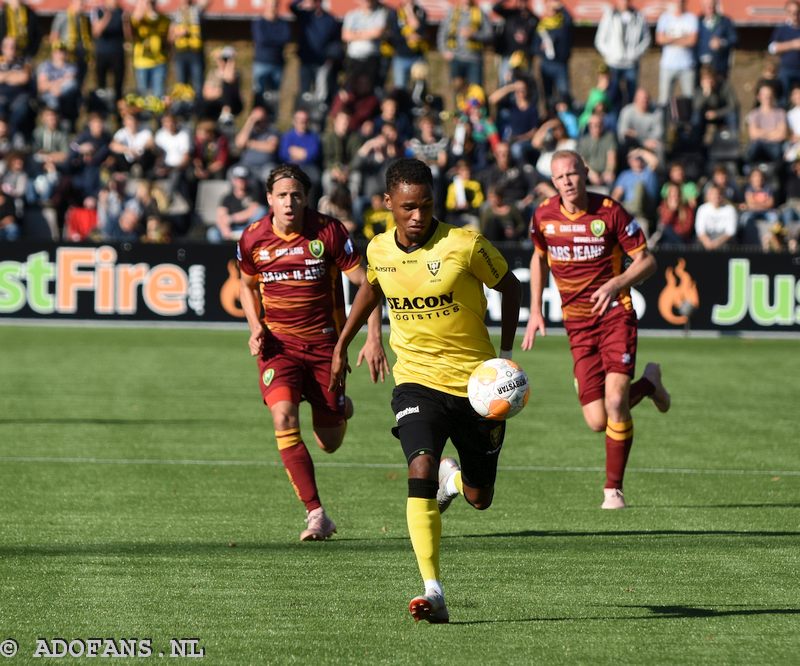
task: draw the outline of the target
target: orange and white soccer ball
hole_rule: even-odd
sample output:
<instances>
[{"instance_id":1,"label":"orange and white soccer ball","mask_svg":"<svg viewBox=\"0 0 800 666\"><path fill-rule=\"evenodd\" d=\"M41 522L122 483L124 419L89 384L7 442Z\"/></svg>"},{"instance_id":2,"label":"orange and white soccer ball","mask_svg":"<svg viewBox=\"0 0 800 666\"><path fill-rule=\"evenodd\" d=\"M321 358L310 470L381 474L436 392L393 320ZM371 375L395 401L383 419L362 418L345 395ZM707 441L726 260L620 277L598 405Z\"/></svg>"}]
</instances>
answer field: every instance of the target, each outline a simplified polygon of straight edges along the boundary
<instances>
[{"instance_id":1,"label":"orange and white soccer ball","mask_svg":"<svg viewBox=\"0 0 800 666\"><path fill-rule=\"evenodd\" d=\"M518 414L527 403L530 393L530 389L527 375L518 364L508 359L494 358L481 363L472 373L468 382L468 396L472 407L480 416L494 420L505 420Z\"/></svg>"}]
</instances>

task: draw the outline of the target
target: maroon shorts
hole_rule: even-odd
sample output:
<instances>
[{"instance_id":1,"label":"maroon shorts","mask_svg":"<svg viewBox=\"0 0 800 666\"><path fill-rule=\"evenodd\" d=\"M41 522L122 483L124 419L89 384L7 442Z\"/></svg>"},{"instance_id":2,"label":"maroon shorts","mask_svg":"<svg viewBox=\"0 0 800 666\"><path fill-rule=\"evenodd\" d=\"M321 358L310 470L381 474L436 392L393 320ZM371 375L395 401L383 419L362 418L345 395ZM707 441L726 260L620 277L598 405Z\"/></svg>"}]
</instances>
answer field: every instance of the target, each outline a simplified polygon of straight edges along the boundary
<instances>
[{"instance_id":1,"label":"maroon shorts","mask_svg":"<svg viewBox=\"0 0 800 666\"><path fill-rule=\"evenodd\" d=\"M283 338L279 339L268 334L258 358L259 376L259 386L265 403L270 406L285 399L298 405L304 399L311 405L314 426L332 427L345 422L345 396L343 386L332 392L328 390L331 373L331 359L336 340L328 340L308 342Z\"/></svg>"},{"instance_id":2,"label":"maroon shorts","mask_svg":"<svg viewBox=\"0 0 800 666\"><path fill-rule=\"evenodd\" d=\"M565 321L565 328L568 334L574 365L574 371L580 403L585 405L599 399L603 399L605 394L605 376L612 372L626 374L632 377L634 373L637 347L637 319L634 311L626 311L620 305L590 323L584 321L576 322Z\"/></svg>"}]
</instances>

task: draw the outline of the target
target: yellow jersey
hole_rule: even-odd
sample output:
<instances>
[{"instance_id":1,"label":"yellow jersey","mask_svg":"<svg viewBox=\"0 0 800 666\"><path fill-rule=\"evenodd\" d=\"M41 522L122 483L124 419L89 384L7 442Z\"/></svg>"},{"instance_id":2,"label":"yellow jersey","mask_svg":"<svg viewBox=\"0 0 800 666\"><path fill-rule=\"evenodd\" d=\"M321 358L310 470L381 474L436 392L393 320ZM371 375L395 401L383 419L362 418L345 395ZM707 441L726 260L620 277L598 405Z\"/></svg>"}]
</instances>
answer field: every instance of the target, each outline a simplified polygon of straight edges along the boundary
<instances>
[{"instance_id":1,"label":"yellow jersey","mask_svg":"<svg viewBox=\"0 0 800 666\"><path fill-rule=\"evenodd\" d=\"M390 344L397 357L393 372L396 384L414 383L457 396L466 397L469 375L479 363L496 356L485 322L487 303L483 286L494 287L508 272L507 262L496 248L479 233L434 220L436 228L426 244L407 251L397 245L394 230L374 236L367 248L367 278L371 284L378 284L386 298L391 328Z\"/></svg>"}]
</instances>

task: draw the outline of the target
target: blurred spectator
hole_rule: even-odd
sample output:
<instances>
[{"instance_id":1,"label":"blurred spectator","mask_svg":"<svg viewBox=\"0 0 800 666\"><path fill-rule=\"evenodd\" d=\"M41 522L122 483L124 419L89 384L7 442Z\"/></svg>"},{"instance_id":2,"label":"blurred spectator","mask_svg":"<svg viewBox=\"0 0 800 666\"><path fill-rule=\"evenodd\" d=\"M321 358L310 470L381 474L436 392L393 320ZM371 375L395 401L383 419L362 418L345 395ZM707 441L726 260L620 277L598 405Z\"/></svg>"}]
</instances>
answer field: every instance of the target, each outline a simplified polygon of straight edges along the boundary
<instances>
[{"instance_id":1,"label":"blurred spectator","mask_svg":"<svg viewBox=\"0 0 800 666\"><path fill-rule=\"evenodd\" d=\"M675 0L659 17L656 27L656 44L662 47L662 52L659 69L659 85L658 104L664 106L671 99L674 82L678 80L682 97L692 97L695 85L695 50L698 34L698 17L686 11L686 0Z\"/></svg>"},{"instance_id":2,"label":"blurred spectator","mask_svg":"<svg viewBox=\"0 0 800 666\"><path fill-rule=\"evenodd\" d=\"M36 79L39 98L41 104L57 110L62 117L68 120L73 132L75 123L78 118L80 107L80 95L77 66L68 60L67 52L62 42L57 41L52 43L50 58L40 63L37 69Z\"/></svg>"},{"instance_id":3,"label":"blurred spectator","mask_svg":"<svg viewBox=\"0 0 800 666\"><path fill-rule=\"evenodd\" d=\"M236 50L231 46L224 46L213 51L212 56L213 63L203 85L201 98L198 108L197 114L199 118L217 120L224 125L233 127L234 118L242 112L244 106L241 95L240 76L236 66Z\"/></svg>"},{"instance_id":4,"label":"blurred spectator","mask_svg":"<svg viewBox=\"0 0 800 666\"><path fill-rule=\"evenodd\" d=\"M325 194L320 198L316 209L321 213L334 217L342 222L345 227L353 237L358 231L358 226L354 219L352 196L348 187L339 183L335 183L332 187L329 194Z\"/></svg>"},{"instance_id":5,"label":"blurred spectator","mask_svg":"<svg viewBox=\"0 0 800 666\"><path fill-rule=\"evenodd\" d=\"M554 153L560 150L576 150L577 142L568 136L564 125L560 118L551 118L543 123L535 133L531 141L532 145L539 153L536 163L536 170L543 179L550 179L552 175L551 163Z\"/></svg>"},{"instance_id":6,"label":"blurred spectator","mask_svg":"<svg viewBox=\"0 0 800 666\"><path fill-rule=\"evenodd\" d=\"M461 131L471 139L473 150L471 157L471 164L477 173L481 171L489 164L491 152L500 140L498 130L485 105L473 99L468 105L465 113L460 115L457 122L456 133Z\"/></svg>"},{"instance_id":7,"label":"blurred spectator","mask_svg":"<svg viewBox=\"0 0 800 666\"><path fill-rule=\"evenodd\" d=\"M118 0L105 0L92 9L90 16L92 35L94 39L95 74L97 88L101 90L107 90L109 74L112 81L113 99L114 103L122 98L122 94L125 75L125 43L131 43L130 29Z\"/></svg>"},{"instance_id":8,"label":"blurred spectator","mask_svg":"<svg viewBox=\"0 0 800 666\"><path fill-rule=\"evenodd\" d=\"M608 193L613 185L616 177L617 161L617 143L614 134L604 128L603 114L594 113L588 119L587 127L589 131L578 139L577 150L588 167L587 185L592 188L601 188L601 191Z\"/></svg>"},{"instance_id":9,"label":"blurred spectator","mask_svg":"<svg viewBox=\"0 0 800 666\"><path fill-rule=\"evenodd\" d=\"M298 57L300 64L300 94L312 91L316 100L329 103L334 90L336 75L344 56L341 40L341 26L335 18L323 8L323 0L291 0L290 9L296 18Z\"/></svg>"},{"instance_id":10,"label":"blurred spectator","mask_svg":"<svg viewBox=\"0 0 800 666\"><path fill-rule=\"evenodd\" d=\"M177 11L173 14L169 31L169 41L172 47L172 54L174 77L176 83L187 84L191 86L196 98L200 96L205 78L205 62L203 24L203 15L210 0L179 0Z\"/></svg>"},{"instance_id":11,"label":"blurred spectator","mask_svg":"<svg viewBox=\"0 0 800 666\"><path fill-rule=\"evenodd\" d=\"M787 248L791 253L798 253L798 240L800 240L800 159L795 159L789 168L785 184L786 201L780 210L781 219Z\"/></svg>"},{"instance_id":12,"label":"blurred spectator","mask_svg":"<svg viewBox=\"0 0 800 666\"><path fill-rule=\"evenodd\" d=\"M108 240L117 241L137 242L150 226L160 226L163 221L162 212L167 207L163 195L153 183L143 179L136 186L135 193L133 197L127 199L117 221L117 225L106 230Z\"/></svg>"},{"instance_id":13,"label":"blurred spectator","mask_svg":"<svg viewBox=\"0 0 800 666\"><path fill-rule=\"evenodd\" d=\"M652 153L639 147L630 151L627 156L629 168L623 171L618 175L611 192L611 197L622 203L629 213L635 217L646 234L648 234L659 198L658 181L655 171L658 165L658 158Z\"/></svg>"},{"instance_id":14,"label":"blurred spectator","mask_svg":"<svg viewBox=\"0 0 800 666\"><path fill-rule=\"evenodd\" d=\"M21 146L27 143L28 137L32 130L31 125L34 117L34 113L31 107L31 83L32 79L31 66L18 51L15 38L10 36L4 38L0 44L0 115L8 120L10 134L14 143Z\"/></svg>"},{"instance_id":15,"label":"blurred spectator","mask_svg":"<svg viewBox=\"0 0 800 666\"><path fill-rule=\"evenodd\" d=\"M783 153L783 144L788 138L788 129L785 110L777 106L772 87L768 85L762 85L757 91L757 106L746 115L746 122L749 142L745 154L745 161L750 164L761 162L770 162L777 163L781 161Z\"/></svg>"},{"instance_id":16,"label":"blurred spectator","mask_svg":"<svg viewBox=\"0 0 800 666\"><path fill-rule=\"evenodd\" d=\"M697 184L687 179L684 163L678 162L672 162L669 166L667 174L667 181L663 184L660 194L662 200L666 198L669 185L673 184L678 186L681 196L682 201L696 207L699 194Z\"/></svg>"},{"instance_id":17,"label":"blurred spectator","mask_svg":"<svg viewBox=\"0 0 800 666\"><path fill-rule=\"evenodd\" d=\"M27 4L21 0L5 0L0 8L0 41L8 37L15 39L18 53L25 58L34 59L38 52L42 37L39 18L34 10Z\"/></svg>"},{"instance_id":18,"label":"blurred spectator","mask_svg":"<svg viewBox=\"0 0 800 666\"><path fill-rule=\"evenodd\" d=\"M382 125L387 122L394 124L397 130L399 141L404 144L411 138L413 131L412 123L410 115L402 102L406 101L406 96L400 91L392 91L381 100L379 113L375 120L375 132L379 132Z\"/></svg>"},{"instance_id":19,"label":"blurred spectator","mask_svg":"<svg viewBox=\"0 0 800 666\"><path fill-rule=\"evenodd\" d=\"M407 155L414 157L424 162L431 170L433 178L435 204L442 207L434 213L438 216L442 214L444 198L443 175L447 167L449 139L438 128L435 118L431 115L425 115L418 118L416 135L407 143L406 151Z\"/></svg>"},{"instance_id":20,"label":"blurred spectator","mask_svg":"<svg viewBox=\"0 0 800 666\"><path fill-rule=\"evenodd\" d=\"M518 209L523 219L528 220L532 214L537 180L536 170L528 162L516 162L511 159L511 151L507 142L497 142L494 147L493 152L494 162L479 175L483 191L489 193L493 188L501 192L503 201L510 204Z\"/></svg>"},{"instance_id":21,"label":"blurred spectator","mask_svg":"<svg viewBox=\"0 0 800 666\"><path fill-rule=\"evenodd\" d=\"M363 212L373 194L383 194L385 187L385 172L391 162L403 156L404 152L399 140L395 126L390 123L385 123L382 127L380 133L364 142L358 150L356 156L351 164L351 191L356 195L353 204L356 221L363 221Z\"/></svg>"},{"instance_id":22,"label":"blurred spectator","mask_svg":"<svg viewBox=\"0 0 800 666\"><path fill-rule=\"evenodd\" d=\"M280 90L285 64L284 49L291 39L291 26L289 22L278 15L278 5L277 0L264 0L264 6L260 17L251 23L254 51L252 66L253 80L253 91L256 99L261 98L265 92L272 92Z\"/></svg>"},{"instance_id":23,"label":"blurred spectator","mask_svg":"<svg viewBox=\"0 0 800 666\"><path fill-rule=\"evenodd\" d=\"M168 37L170 26L170 19L158 10L153 0L136 0L130 19L133 42L133 69L138 93L143 96L151 95L160 99L165 95L166 89Z\"/></svg>"},{"instance_id":24,"label":"blurred spectator","mask_svg":"<svg viewBox=\"0 0 800 666\"><path fill-rule=\"evenodd\" d=\"M413 65L410 72L410 94L412 109L412 113L418 117L427 114L437 114L442 112L445 105L441 96L433 94L428 83L430 69L427 63L419 61Z\"/></svg>"},{"instance_id":25,"label":"blurred spectator","mask_svg":"<svg viewBox=\"0 0 800 666\"><path fill-rule=\"evenodd\" d=\"M631 149L638 148L646 149L661 159L664 152L664 130L663 113L659 110L651 107L649 93L643 88L639 88L636 92L632 103L626 106L621 110L618 123L618 140L624 153L628 153Z\"/></svg>"},{"instance_id":26,"label":"blurred spectator","mask_svg":"<svg viewBox=\"0 0 800 666\"><path fill-rule=\"evenodd\" d=\"M503 18L503 23L495 39L495 52L500 58L498 74L498 86L502 87L511 83L515 77L528 75L531 69L532 49L536 36L538 18L533 14L528 5L530 0L498 0L492 7L494 13Z\"/></svg>"},{"instance_id":27,"label":"blurred spectator","mask_svg":"<svg viewBox=\"0 0 800 666\"><path fill-rule=\"evenodd\" d=\"M337 185L349 187L350 179L350 165L356 157L357 153L363 142L362 136L349 130L350 116L348 110L342 109L334 117L329 128L322 134L322 189L325 194L331 194Z\"/></svg>"},{"instance_id":28,"label":"blurred spectator","mask_svg":"<svg viewBox=\"0 0 800 666\"><path fill-rule=\"evenodd\" d=\"M238 240L244 230L248 225L266 215L267 209L258 196L258 190L249 183L250 174L247 168L243 166L236 166L231 171L231 191L220 201L216 215L216 226L208 228L207 239L211 242L215 243Z\"/></svg>"},{"instance_id":29,"label":"blurred spectator","mask_svg":"<svg viewBox=\"0 0 800 666\"><path fill-rule=\"evenodd\" d=\"M614 107L618 109L631 102L639 84L639 68L641 59L647 51L651 43L650 29L644 16L632 6L631 0L614 0L613 5L607 5L597 28L594 44L610 71L610 83L608 93Z\"/></svg>"},{"instance_id":30,"label":"blurred spectator","mask_svg":"<svg viewBox=\"0 0 800 666\"><path fill-rule=\"evenodd\" d=\"M28 191L29 179L25 166L25 155L21 152L11 152L6 157L6 169L0 178L0 188L6 196L13 201L17 217L21 220L23 216L25 207L25 197Z\"/></svg>"},{"instance_id":31,"label":"blurred spectator","mask_svg":"<svg viewBox=\"0 0 800 666\"><path fill-rule=\"evenodd\" d=\"M97 203L97 224L98 240L113 240L118 236L120 228L119 221L129 197L127 193L127 174L123 172L112 172L105 186L98 192Z\"/></svg>"},{"instance_id":32,"label":"blurred spectator","mask_svg":"<svg viewBox=\"0 0 800 666\"><path fill-rule=\"evenodd\" d=\"M93 56L93 43L90 18L83 0L69 0L66 9L55 14L51 27L49 39L51 46L60 43L65 50L68 62L75 65L77 72L76 78L78 90L82 91L89 61Z\"/></svg>"},{"instance_id":33,"label":"blurred spectator","mask_svg":"<svg viewBox=\"0 0 800 666\"><path fill-rule=\"evenodd\" d=\"M540 121L537 103L535 83L528 76L520 76L510 83L495 90L489 97L489 104L495 108L498 128L501 139L509 143L514 161L521 163L529 161L532 156L531 140L537 129Z\"/></svg>"},{"instance_id":34,"label":"blurred spectator","mask_svg":"<svg viewBox=\"0 0 800 666\"><path fill-rule=\"evenodd\" d=\"M483 86L483 53L493 34L491 22L476 0L455 0L440 24L437 33L437 50L449 64L450 79L454 89L459 88L461 81Z\"/></svg>"},{"instance_id":35,"label":"blurred spectator","mask_svg":"<svg viewBox=\"0 0 800 666\"><path fill-rule=\"evenodd\" d=\"M480 210L484 202L484 194L480 182L473 178L471 166L467 160L461 159L455 164L455 173L450 184L448 185L445 204L446 208L446 222L459 227L468 227L475 230L480 229Z\"/></svg>"},{"instance_id":36,"label":"blurred spectator","mask_svg":"<svg viewBox=\"0 0 800 666\"><path fill-rule=\"evenodd\" d=\"M142 125L138 110L129 108L122 111L122 126L114 133L109 147L112 155L116 157L115 170L127 171L132 173L133 177L141 178L150 173L155 160L153 131L148 127Z\"/></svg>"},{"instance_id":37,"label":"blurred spectator","mask_svg":"<svg viewBox=\"0 0 800 666\"><path fill-rule=\"evenodd\" d=\"M526 237L528 226L519 209L510 202L506 195L504 186L499 184L492 184L487 191L487 200L480 210L479 223L479 232L491 242L520 240Z\"/></svg>"},{"instance_id":38,"label":"blurred spectator","mask_svg":"<svg viewBox=\"0 0 800 666\"><path fill-rule=\"evenodd\" d=\"M692 125L695 130L695 138L706 143L710 143L718 132L726 130L734 136L738 135L738 103L731 84L709 66L701 65L699 75L699 85L695 92L692 104Z\"/></svg>"},{"instance_id":39,"label":"blurred spectator","mask_svg":"<svg viewBox=\"0 0 800 666\"><path fill-rule=\"evenodd\" d=\"M724 164L718 164L712 170L710 179L705 185L703 189L703 199L707 201L707 192L710 187L715 186L720 190L724 199L734 204L740 204L743 200L743 196L739 186L731 172Z\"/></svg>"},{"instance_id":40,"label":"blurred spectator","mask_svg":"<svg viewBox=\"0 0 800 666\"><path fill-rule=\"evenodd\" d=\"M775 100L780 100L784 99L784 94L789 94L789 90L784 91L783 84L778 77L778 63L772 58L768 57L763 60L762 72L753 89L756 91L763 85L768 85L773 88Z\"/></svg>"},{"instance_id":41,"label":"blurred spectator","mask_svg":"<svg viewBox=\"0 0 800 666\"><path fill-rule=\"evenodd\" d=\"M201 120L196 125L193 139L192 162L192 178L196 181L211 179L224 179L229 161L229 145L227 137L219 131L216 123L212 120Z\"/></svg>"},{"instance_id":42,"label":"blurred spectator","mask_svg":"<svg viewBox=\"0 0 800 666\"><path fill-rule=\"evenodd\" d=\"M20 225L16 215L16 210L12 198L6 195L0 189L0 243L5 242L13 242L18 240L20 236Z\"/></svg>"},{"instance_id":43,"label":"blurred spectator","mask_svg":"<svg viewBox=\"0 0 800 666\"><path fill-rule=\"evenodd\" d=\"M742 241L748 245L759 245L765 252L773 248L773 229L780 219L776 207L776 194L772 187L767 183L764 173L758 168L753 168L749 175L744 193L744 202L742 206L739 221L739 226L742 230Z\"/></svg>"},{"instance_id":44,"label":"blurred spectator","mask_svg":"<svg viewBox=\"0 0 800 666\"><path fill-rule=\"evenodd\" d=\"M341 39L346 44L345 57L345 71L347 79L352 80L359 74L365 74L369 79L371 87L383 88L383 80L381 74L381 61L380 44L385 34L387 26L387 9L377 0L357 0L358 6L345 14L342 27Z\"/></svg>"},{"instance_id":45,"label":"blurred spectator","mask_svg":"<svg viewBox=\"0 0 800 666\"><path fill-rule=\"evenodd\" d=\"M106 128L103 116L96 112L92 112L87 115L85 128L70 142L68 160L68 170L72 172L83 168L87 161L98 168L106 162L110 154L110 144L113 137Z\"/></svg>"},{"instance_id":46,"label":"blurred spectator","mask_svg":"<svg viewBox=\"0 0 800 666\"><path fill-rule=\"evenodd\" d=\"M278 151L280 140L280 135L270 122L270 111L264 106L254 106L235 138L235 146L239 154L239 165L247 167L252 175L260 182L266 182L269 172L278 164Z\"/></svg>"},{"instance_id":47,"label":"blurred spectator","mask_svg":"<svg viewBox=\"0 0 800 666\"><path fill-rule=\"evenodd\" d=\"M787 17L786 22L775 27L772 33L768 47L768 52L772 55L778 55L780 60L777 75L782 89L776 98L779 102L783 101L783 95L787 94L795 84L800 83L800 3L796 0L790 0L784 5Z\"/></svg>"},{"instance_id":48,"label":"blurred spectator","mask_svg":"<svg viewBox=\"0 0 800 666\"><path fill-rule=\"evenodd\" d=\"M345 86L338 91L331 106L330 117L335 117L340 110L346 110L350 116L349 131L356 132L369 120L373 120L380 110L380 99L376 94L367 74L361 73L346 82Z\"/></svg>"},{"instance_id":49,"label":"blurred spectator","mask_svg":"<svg viewBox=\"0 0 800 666\"><path fill-rule=\"evenodd\" d=\"M161 127L155 132L154 143L158 151L155 168L155 176L159 179L164 179L168 182L162 188L169 203L177 192L187 200L189 197L187 172L191 162L192 142L190 132L178 126L178 120L172 112L165 112L161 118Z\"/></svg>"},{"instance_id":50,"label":"blurred spectator","mask_svg":"<svg viewBox=\"0 0 800 666\"><path fill-rule=\"evenodd\" d=\"M553 108L549 110L549 115L555 115L563 124L568 137L572 139L577 139L579 135L578 121L577 117L572 108L572 101L570 96L558 95L555 100L555 104Z\"/></svg>"},{"instance_id":51,"label":"blurred spectator","mask_svg":"<svg viewBox=\"0 0 800 666\"><path fill-rule=\"evenodd\" d=\"M409 85L411 68L415 63L424 61L425 55L429 49L426 33L428 28L427 13L421 5L414 0L401 0L396 9L390 9L387 21L387 41L392 52L392 81L395 89L406 89Z\"/></svg>"},{"instance_id":52,"label":"blurred spectator","mask_svg":"<svg viewBox=\"0 0 800 666\"><path fill-rule=\"evenodd\" d=\"M719 7L719 0L702 0L701 6L702 10L698 26L698 35L696 47L698 64L702 66L708 66L722 78L727 79L733 52L738 43L738 35L734 24L731 19L721 13Z\"/></svg>"},{"instance_id":53,"label":"blurred spectator","mask_svg":"<svg viewBox=\"0 0 800 666\"><path fill-rule=\"evenodd\" d=\"M595 111L600 104L606 112L612 111L612 105L610 93L610 74L607 65L601 64L598 69L596 83L589 91L583 110L578 118L578 125L579 135L585 131L589 118Z\"/></svg>"},{"instance_id":54,"label":"blurred spectator","mask_svg":"<svg viewBox=\"0 0 800 666\"><path fill-rule=\"evenodd\" d=\"M280 141L278 154L281 162L299 165L309 177L313 185L309 197L310 204L315 205L320 195L319 188L321 177L322 144L320 135L309 128L309 113L304 109L297 109L293 115L292 127L283 134Z\"/></svg>"},{"instance_id":55,"label":"blurred spectator","mask_svg":"<svg viewBox=\"0 0 800 666\"><path fill-rule=\"evenodd\" d=\"M34 173L40 173L44 171L52 172L65 166L67 160L69 148L69 135L59 127L59 117L57 111L46 107L40 113L40 120L33 132L32 155L32 160L35 166Z\"/></svg>"},{"instance_id":56,"label":"blurred spectator","mask_svg":"<svg viewBox=\"0 0 800 666\"><path fill-rule=\"evenodd\" d=\"M800 85L796 85L790 92L790 108L787 115L788 140L784 156L785 161L790 162L794 162L800 154Z\"/></svg>"},{"instance_id":57,"label":"blurred spectator","mask_svg":"<svg viewBox=\"0 0 800 666\"><path fill-rule=\"evenodd\" d=\"M657 211L657 228L650 242L656 241L661 244L678 245L683 245L691 243L694 235L695 209L694 204L686 202L681 195L681 187L675 183L666 183L666 192Z\"/></svg>"},{"instance_id":58,"label":"blurred spectator","mask_svg":"<svg viewBox=\"0 0 800 666\"><path fill-rule=\"evenodd\" d=\"M393 229L395 225L393 216L391 211L386 208L385 198L382 194L376 193L370 198L370 202L363 212L363 219L364 219L362 231L364 237L369 240L376 235Z\"/></svg>"},{"instance_id":59,"label":"blurred spectator","mask_svg":"<svg viewBox=\"0 0 800 666\"><path fill-rule=\"evenodd\" d=\"M554 106L557 98L571 98L571 89L569 75L569 61L573 44L573 23L571 15L559 0L544 0L543 11L538 23L534 51L539 60L539 67L545 101L548 107Z\"/></svg>"},{"instance_id":60,"label":"blurred spectator","mask_svg":"<svg viewBox=\"0 0 800 666\"><path fill-rule=\"evenodd\" d=\"M723 198L721 191L715 185L708 189L706 202L698 207L695 217L695 232L698 240L706 250L714 250L723 248L735 239L737 231L737 212L735 207Z\"/></svg>"}]
</instances>

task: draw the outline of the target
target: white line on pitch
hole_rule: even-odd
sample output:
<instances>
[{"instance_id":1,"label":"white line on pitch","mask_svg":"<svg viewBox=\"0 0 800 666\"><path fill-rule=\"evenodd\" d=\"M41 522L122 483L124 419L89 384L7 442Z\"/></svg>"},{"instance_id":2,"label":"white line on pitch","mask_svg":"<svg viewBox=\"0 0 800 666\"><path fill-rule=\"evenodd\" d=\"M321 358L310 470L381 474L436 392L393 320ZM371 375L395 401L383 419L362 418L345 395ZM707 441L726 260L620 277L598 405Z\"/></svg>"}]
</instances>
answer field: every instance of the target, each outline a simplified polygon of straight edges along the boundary
<instances>
[{"instance_id":1,"label":"white line on pitch","mask_svg":"<svg viewBox=\"0 0 800 666\"><path fill-rule=\"evenodd\" d=\"M263 466L278 467L282 465L280 461L258 460L208 460L186 459L145 459L78 457L18 456L0 456L0 463L43 463L66 464L151 465L205 466ZM632 467L627 470L631 472L663 474L718 475L740 476L755 475L782 476L800 476L799 470L710 469L686 468L640 468ZM502 466L498 468L507 472L562 472L595 473L605 470L601 467L553 466ZM315 466L334 468L395 469L404 469L405 465L392 463L322 462L315 462Z\"/></svg>"}]
</instances>

